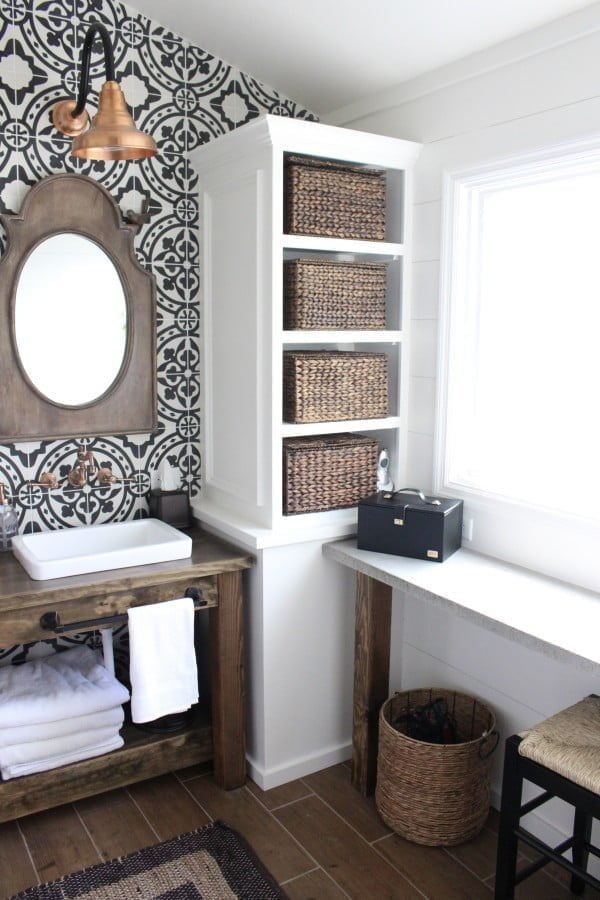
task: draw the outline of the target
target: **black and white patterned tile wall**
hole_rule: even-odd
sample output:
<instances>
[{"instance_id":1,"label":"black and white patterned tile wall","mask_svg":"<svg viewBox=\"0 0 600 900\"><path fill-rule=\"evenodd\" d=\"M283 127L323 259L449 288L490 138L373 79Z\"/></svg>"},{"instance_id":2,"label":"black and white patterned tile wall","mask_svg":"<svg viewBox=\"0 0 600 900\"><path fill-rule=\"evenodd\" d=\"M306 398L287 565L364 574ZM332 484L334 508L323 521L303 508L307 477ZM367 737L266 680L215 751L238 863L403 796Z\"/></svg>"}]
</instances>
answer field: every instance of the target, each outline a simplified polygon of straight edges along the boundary
<instances>
[{"instance_id":1,"label":"black and white patterned tile wall","mask_svg":"<svg viewBox=\"0 0 600 900\"><path fill-rule=\"evenodd\" d=\"M147 495L164 460L175 469L192 497L198 491L201 468L199 440L201 426L199 403L199 256L197 178L186 157L190 150L246 123L264 112L314 119L308 111L230 65L115 0L0 0L0 212L18 213L28 190L39 180L51 174L73 170L101 181L123 209L139 211L144 197L150 198L151 219L136 236L137 257L155 275L157 290L158 431L151 435L72 435L72 439L27 441L0 445L0 480L7 482L14 496L22 533L142 517L147 514ZM159 148L158 157L137 162L72 160L69 142L52 128L49 114L56 101L77 94L80 50L90 23L104 23L112 37L116 73L138 127L153 134ZM99 464L109 466L117 476L134 478L128 485L47 491L27 485L47 470L63 477L73 464L80 443L91 446ZM104 76L104 59L100 42L92 55L89 109L91 114ZM48 337L48 357L65 352L65 338L59 324ZM7 239L0 226L0 254ZM0 403L9 403L0 386Z\"/></svg>"}]
</instances>

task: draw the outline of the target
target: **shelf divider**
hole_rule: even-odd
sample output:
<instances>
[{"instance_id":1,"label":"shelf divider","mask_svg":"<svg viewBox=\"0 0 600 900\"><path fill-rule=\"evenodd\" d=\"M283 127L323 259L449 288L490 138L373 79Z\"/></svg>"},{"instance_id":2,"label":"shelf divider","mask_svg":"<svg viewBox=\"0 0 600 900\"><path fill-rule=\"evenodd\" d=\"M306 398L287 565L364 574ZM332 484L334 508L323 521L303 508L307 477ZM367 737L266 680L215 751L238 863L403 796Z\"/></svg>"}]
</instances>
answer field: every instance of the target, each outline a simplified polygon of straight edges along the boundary
<instances>
[{"instance_id":1,"label":"shelf divider","mask_svg":"<svg viewBox=\"0 0 600 900\"><path fill-rule=\"evenodd\" d=\"M293 344L310 344L314 343L325 344L367 343L386 344L393 344L400 343L403 339L403 332L399 330L369 330L351 331L329 330L319 331L297 330L284 330L282 334L282 341L284 345Z\"/></svg>"},{"instance_id":2,"label":"shelf divider","mask_svg":"<svg viewBox=\"0 0 600 900\"><path fill-rule=\"evenodd\" d=\"M282 250L292 250L331 253L343 253L386 258L396 258L404 255L405 249L402 243L382 241L371 241L324 237L307 235L298 235L282 234Z\"/></svg>"},{"instance_id":3,"label":"shelf divider","mask_svg":"<svg viewBox=\"0 0 600 900\"><path fill-rule=\"evenodd\" d=\"M346 432L360 432L400 428L402 418L394 416L393 417L356 420L347 420L331 422L303 423L282 423L281 431L282 437L294 437L306 435L332 434Z\"/></svg>"}]
</instances>

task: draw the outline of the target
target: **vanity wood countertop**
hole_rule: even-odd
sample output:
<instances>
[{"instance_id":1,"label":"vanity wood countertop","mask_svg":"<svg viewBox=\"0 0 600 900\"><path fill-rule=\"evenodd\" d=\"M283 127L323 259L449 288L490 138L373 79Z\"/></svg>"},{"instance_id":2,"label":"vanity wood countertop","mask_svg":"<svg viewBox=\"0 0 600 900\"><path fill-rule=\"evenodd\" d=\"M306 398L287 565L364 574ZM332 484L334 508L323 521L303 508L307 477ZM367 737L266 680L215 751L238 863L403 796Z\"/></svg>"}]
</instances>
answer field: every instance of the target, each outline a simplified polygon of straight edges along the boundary
<instances>
[{"instance_id":1,"label":"vanity wood countertop","mask_svg":"<svg viewBox=\"0 0 600 900\"><path fill-rule=\"evenodd\" d=\"M181 596L187 587L196 586L203 590L209 606L216 604L215 594L216 576L228 572L237 572L251 567L255 564L252 556L203 531L198 526L186 531L193 539L192 556L183 559L41 581L31 579L11 552L0 554L0 648L51 637L53 633L40 629L39 618L45 612L57 610L64 624L125 613L130 606L158 602Z\"/></svg>"}]
</instances>

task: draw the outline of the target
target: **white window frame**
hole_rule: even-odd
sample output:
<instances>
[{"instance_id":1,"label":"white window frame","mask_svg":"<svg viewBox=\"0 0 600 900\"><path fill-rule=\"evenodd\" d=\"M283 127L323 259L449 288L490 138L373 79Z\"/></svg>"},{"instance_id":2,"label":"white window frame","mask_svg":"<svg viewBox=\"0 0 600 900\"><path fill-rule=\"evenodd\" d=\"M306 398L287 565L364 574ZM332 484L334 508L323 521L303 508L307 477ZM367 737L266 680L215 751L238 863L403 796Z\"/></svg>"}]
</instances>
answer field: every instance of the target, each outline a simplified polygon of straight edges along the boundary
<instances>
[{"instance_id":1,"label":"white window frame","mask_svg":"<svg viewBox=\"0 0 600 900\"><path fill-rule=\"evenodd\" d=\"M566 144L444 173L442 216L442 248L440 272L440 319L437 374L436 425L434 440L434 471L433 486L436 494L462 498L464 502L463 546L596 591L600 591L600 526L597 522L515 501L452 481L448 473L446 446L451 427L447 413L452 388L453 336L464 320L458 314L456 298L464 287L468 269L459 251L473 226L472 206L484 190L493 190L495 186L504 186L547 179L552 173L572 166L600 168L600 135L589 140Z\"/></svg>"}]
</instances>

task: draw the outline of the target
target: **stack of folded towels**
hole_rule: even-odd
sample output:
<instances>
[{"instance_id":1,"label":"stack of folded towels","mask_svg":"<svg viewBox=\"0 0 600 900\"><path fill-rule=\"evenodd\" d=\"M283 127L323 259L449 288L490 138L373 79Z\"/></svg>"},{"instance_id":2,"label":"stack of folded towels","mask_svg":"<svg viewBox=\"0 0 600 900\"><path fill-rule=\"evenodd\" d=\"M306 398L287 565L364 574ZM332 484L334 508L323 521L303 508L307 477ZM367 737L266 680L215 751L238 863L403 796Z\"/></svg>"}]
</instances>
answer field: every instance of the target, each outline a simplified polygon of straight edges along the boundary
<instances>
[{"instance_id":1,"label":"stack of folded towels","mask_svg":"<svg viewBox=\"0 0 600 900\"><path fill-rule=\"evenodd\" d=\"M119 734L124 718L122 704L129 699L129 692L101 663L101 657L89 647L82 645L69 650L16 666L10 665L0 668L0 773L4 780L46 770L103 754L123 746L123 740Z\"/></svg>"}]
</instances>

